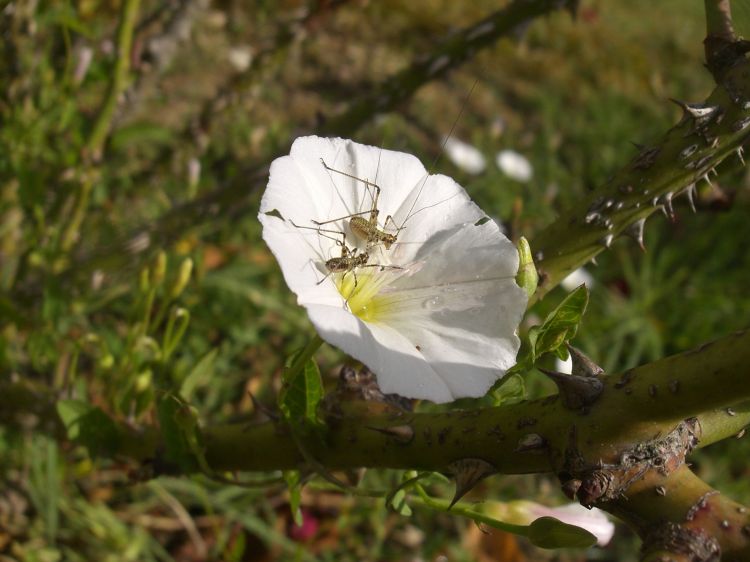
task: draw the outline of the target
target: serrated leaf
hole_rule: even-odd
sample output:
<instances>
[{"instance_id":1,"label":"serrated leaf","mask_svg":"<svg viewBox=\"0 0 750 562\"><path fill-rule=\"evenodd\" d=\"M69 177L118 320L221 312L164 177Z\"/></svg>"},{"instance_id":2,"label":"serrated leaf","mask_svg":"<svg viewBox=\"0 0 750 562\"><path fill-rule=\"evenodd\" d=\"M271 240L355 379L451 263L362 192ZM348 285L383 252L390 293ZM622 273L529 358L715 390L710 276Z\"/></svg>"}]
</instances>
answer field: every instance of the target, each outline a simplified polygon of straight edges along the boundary
<instances>
[{"instance_id":1,"label":"serrated leaf","mask_svg":"<svg viewBox=\"0 0 750 562\"><path fill-rule=\"evenodd\" d=\"M528 539L536 546L547 549L568 548L587 548L593 546L597 541L597 537L585 529L570 524L564 523L552 517L542 517L533 521L528 529Z\"/></svg>"},{"instance_id":2,"label":"serrated leaf","mask_svg":"<svg viewBox=\"0 0 750 562\"><path fill-rule=\"evenodd\" d=\"M324 395L322 380L317 365L313 360L309 360L302 369L289 379L285 373L283 381L283 387L279 395L279 408L287 421L298 430L307 427L317 428L323 426L318 417L318 406Z\"/></svg>"},{"instance_id":3,"label":"serrated leaf","mask_svg":"<svg viewBox=\"0 0 750 562\"><path fill-rule=\"evenodd\" d=\"M535 326L530 329L524 346L518 360L517 365L510 370L509 374L524 372L532 368L540 356L549 352L558 353L558 350L565 350L564 344L571 340L575 335L588 303L588 289L582 284L568 295L546 318L541 326ZM567 351L560 351L560 353L567 353Z\"/></svg>"},{"instance_id":4,"label":"serrated leaf","mask_svg":"<svg viewBox=\"0 0 750 562\"><path fill-rule=\"evenodd\" d=\"M113 454L117 449L120 435L116 423L101 409L79 400L60 400L57 404L57 411L66 429L68 438L86 447L92 456Z\"/></svg>"},{"instance_id":5,"label":"serrated leaf","mask_svg":"<svg viewBox=\"0 0 750 562\"><path fill-rule=\"evenodd\" d=\"M301 503L301 492L302 488L300 471L295 470L284 471L283 476L289 490L289 496L290 510L296 526L301 527L303 523L303 516L300 505Z\"/></svg>"},{"instance_id":6,"label":"serrated leaf","mask_svg":"<svg viewBox=\"0 0 750 562\"><path fill-rule=\"evenodd\" d=\"M575 336L577 329L588 303L588 288L583 284L567 295L553 312L549 314L540 328L537 336L535 348L535 356L538 357L544 353L555 350L561 345Z\"/></svg>"}]
</instances>

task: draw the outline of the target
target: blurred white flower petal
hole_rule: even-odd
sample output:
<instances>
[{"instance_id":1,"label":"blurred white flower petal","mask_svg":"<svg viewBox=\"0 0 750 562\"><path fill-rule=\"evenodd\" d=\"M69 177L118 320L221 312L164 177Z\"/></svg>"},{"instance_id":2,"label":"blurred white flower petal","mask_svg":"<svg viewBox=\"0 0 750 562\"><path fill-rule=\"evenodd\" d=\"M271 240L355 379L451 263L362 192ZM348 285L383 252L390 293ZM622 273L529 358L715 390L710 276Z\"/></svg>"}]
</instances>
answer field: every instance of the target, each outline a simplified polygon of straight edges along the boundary
<instances>
[{"instance_id":1,"label":"blurred white flower petal","mask_svg":"<svg viewBox=\"0 0 750 562\"><path fill-rule=\"evenodd\" d=\"M482 173L486 168L486 160L482 153L475 147L470 144L453 137L444 139L444 151L453 164L462 170L470 174L477 175Z\"/></svg>"},{"instance_id":2,"label":"blurred white flower petal","mask_svg":"<svg viewBox=\"0 0 750 562\"><path fill-rule=\"evenodd\" d=\"M581 267L573 271L560 282L561 286L567 291L572 291L580 286L584 283L589 290L594 286L595 282L593 277L585 268Z\"/></svg>"},{"instance_id":3,"label":"blurred white flower petal","mask_svg":"<svg viewBox=\"0 0 750 562\"><path fill-rule=\"evenodd\" d=\"M556 356L555 363L555 371L566 374L571 374L572 370L572 358L569 353L567 360L563 360Z\"/></svg>"},{"instance_id":4,"label":"blurred white flower petal","mask_svg":"<svg viewBox=\"0 0 750 562\"><path fill-rule=\"evenodd\" d=\"M377 376L382 392L440 402L481 395L514 364L520 341L515 333L526 306L526 293L515 284L519 254L494 221L480 221L485 215L454 180L442 175L429 175L416 157L340 139L305 137L296 140L289 155L273 161L268 187L262 199L259 217L263 225L263 237L279 262L286 281L324 339L366 364ZM364 182L344 174L374 182L382 189L377 208L380 228L386 228L384 216L394 217L386 230L399 236L391 248L356 239L347 222L354 212L368 218L373 199ZM342 246L348 255L366 255L366 265L341 273L327 275L326 260L342 255ZM325 224L326 233L317 231L312 222L339 219ZM321 159L337 172L327 170Z\"/></svg>"},{"instance_id":5,"label":"blurred white flower petal","mask_svg":"<svg viewBox=\"0 0 750 562\"><path fill-rule=\"evenodd\" d=\"M614 536L615 526L608 518L604 512L596 508L590 510L577 503L572 503L556 507L548 507L538 503L526 500L517 500L508 502L497 502L493 501L487 502L483 505L483 510L491 516L508 523L523 525L530 525L534 520L544 517L552 517L565 523L585 529L597 537L597 545L606 546Z\"/></svg>"},{"instance_id":6,"label":"blurred white flower petal","mask_svg":"<svg viewBox=\"0 0 750 562\"><path fill-rule=\"evenodd\" d=\"M540 504L533 504L529 509L533 516L532 520L542 517L547 516L553 517L563 522L580 527L585 529L597 537L597 544L600 546L605 546L609 543L613 536L615 531L615 525L608 518L604 512L596 508L589 509L577 503L572 503L561 506L549 508Z\"/></svg>"},{"instance_id":7,"label":"blurred white flower petal","mask_svg":"<svg viewBox=\"0 0 750 562\"><path fill-rule=\"evenodd\" d=\"M252 49L248 46L236 46L229 49L228 56L229 61L236 71L242 72L248 69L252 61Z\"/></svg>"},{"instance_id":8,"label":"blurred white flower petal","mask_svg":"<svg viewBox=\"0 0 750 562\"><path fill-rule=\"evenodd\" d=\"M510 178L520 182L527 182L533 177L533 169L528 159L519 153L510 149L506 149L497 153L496 158L496 164L501 171Z\"/></svg>"}]
</instances>

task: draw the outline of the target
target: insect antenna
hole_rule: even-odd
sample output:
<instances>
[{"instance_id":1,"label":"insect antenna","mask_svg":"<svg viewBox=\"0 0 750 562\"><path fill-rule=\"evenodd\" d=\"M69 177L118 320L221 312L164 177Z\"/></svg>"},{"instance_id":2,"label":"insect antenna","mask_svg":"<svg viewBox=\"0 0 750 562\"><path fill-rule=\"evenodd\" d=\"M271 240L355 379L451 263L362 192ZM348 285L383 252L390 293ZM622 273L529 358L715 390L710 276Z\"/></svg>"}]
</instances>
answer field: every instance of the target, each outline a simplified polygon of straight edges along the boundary
<instances>
[{"instance_id":1,"label":"insect antenna","mask_svg":"<svg viewBox=\"0 0 750 562\"><path fill-rule=\"evenodd\" d=\"M436 155L428 171L406 216L400 227L396 228L398 233L405 228L406 222L420 211L433 207L443 202L441 201L429 206L423 208L413 213L412 212L418 201L429 177L439 161L446 146L462 116L470 98L479 80L475 79L462 104L459 113L454 121L448 134L443 140L440 151Z\"/></svg>"}]
</instances>

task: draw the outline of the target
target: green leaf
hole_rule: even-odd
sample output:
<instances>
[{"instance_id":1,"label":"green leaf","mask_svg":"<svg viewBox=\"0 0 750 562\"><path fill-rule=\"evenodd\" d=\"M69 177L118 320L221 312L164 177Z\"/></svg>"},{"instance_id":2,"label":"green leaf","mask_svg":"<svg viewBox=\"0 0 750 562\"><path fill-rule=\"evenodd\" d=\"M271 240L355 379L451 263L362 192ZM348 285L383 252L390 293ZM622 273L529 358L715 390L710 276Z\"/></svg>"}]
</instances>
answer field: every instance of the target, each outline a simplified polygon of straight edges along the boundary
<instances>
[{"instance_id":1,"label":"green leaf","mask_svg":"<svg viewBox=\"0 0 750 562\"><path fill-rule=\"evenodd\" d=\"M306 428L321 428L323 424L318 417L318 406L324 395L323 383L317 365L313 360L309 360L302 369L290 376L285 371L282 389L279 395L279 407L286 420L296 430L300 431Z\"/></svg>"},{"instance_id":2,"label":"green leaf","mask_svg":"<svg viewBox=\"0 0 750 562\"><path fill-rule=\"evenodd\" d=\"M180 394L185 400L189 400L196 388L207 384L213 371L213 365L219 349L214 348L207 353L197 362L189 373L184 378L180 387Z\"/></svg>"},{"instance_id":3,"label":"green leaf","mask_svg":"<svg viewBox=\"0 0 750 562\"><path fill-rule=\"evenodd\" d=\"M527 371L533 367L539 357L548 352L556 353L561 358L568 357L564 344L574 338L588 303L588 289L582 284L568 295L547 317L541 326L535 326L530 329L522 352L519 356L518 364L510 370L508 374L521 373Z\"/></svg>"},{"instance_id":4,"label":"green leaf","mask_svg":"<svg viewBox=\"0 0 750 562\"><path fill-rule=\"evenodd\" d=\"M532 522L528 530L528 537L533 544L538 547L547 549L566 548L587 548L593 546L597 541L597 537L585 529L570 524L564 523L552 517L542 517Z\"/></svg>"},{"instance_id":5,"label":"green leaf","mask_svg":"<svg viewBox=\"0 0 750 562\"><path fill-rule=\"evenodd\" d=\"M284 471L283 476L289 490L289 497L290 509L295 523L298 527L303 525L303 515L300 507L301 501L301 489L302 491L301 475L298 470L292 470L288 471Z\"/></svg>"},{"instance_id":6,"label":"green leaf","mask_svg":"<svg viewBox=\"0 0 750 562\"><path fill-rule=\"evenodd\" d=\"M66 429L68 438L86 447L92 456L105 456L113 454L117 450L120 436L116 423L101 409L79 400L60 400L57 404L57 411Z\"/></svg>"},{"instance_id":7,"label":"green leaf","mask_svg":"<svg viewBox=\"0 0 750 562\"><path fill-rule=\"evenodd\" d=\"M588 303L588 290L583 283L568 295L546 319L538 331L535 346L535 354L537 358L544 353L556 350L561 345L575 336L580 322Z\"/></svg>"}]
</instances>

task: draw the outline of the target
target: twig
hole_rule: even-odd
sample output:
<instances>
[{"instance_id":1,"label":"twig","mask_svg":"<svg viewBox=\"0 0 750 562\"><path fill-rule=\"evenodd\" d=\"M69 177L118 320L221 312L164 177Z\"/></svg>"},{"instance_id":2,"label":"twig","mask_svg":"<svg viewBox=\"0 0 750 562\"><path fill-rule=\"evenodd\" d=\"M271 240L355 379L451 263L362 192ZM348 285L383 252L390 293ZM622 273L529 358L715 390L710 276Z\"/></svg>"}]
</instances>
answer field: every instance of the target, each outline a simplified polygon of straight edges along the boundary
<instances>
[{"instance_id":1,"label":"twig","mask_svg":"<svg viewBox=\"0 0 750 562\"><path fill-rule=\"evenodd\" d=\"M115 64L107 92L98 113L91 131L84 146L84 168L80 173L79 182L71 217L62 234L60 246L65 253L71 248L78 238L78 233L87 209L91 191L95 181L94 173L89 164L100 160L104 143L109 133L115 110L120 96L127 86L129 75L133 31L140 3L140 0L125 0L122 5L117 36L117 47Z\"/></svg>"}]
</instances>

